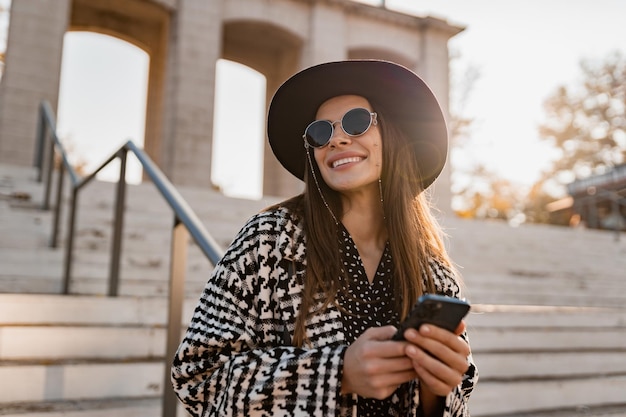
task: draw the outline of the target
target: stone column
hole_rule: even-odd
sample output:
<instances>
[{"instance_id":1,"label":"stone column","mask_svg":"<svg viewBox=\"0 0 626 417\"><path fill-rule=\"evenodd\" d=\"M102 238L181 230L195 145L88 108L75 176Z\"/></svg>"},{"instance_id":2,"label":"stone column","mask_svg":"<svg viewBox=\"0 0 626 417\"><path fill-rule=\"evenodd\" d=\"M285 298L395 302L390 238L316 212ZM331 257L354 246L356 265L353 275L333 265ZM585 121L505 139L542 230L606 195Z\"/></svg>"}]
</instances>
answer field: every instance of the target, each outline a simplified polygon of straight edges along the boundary
<instances>
[{"instance_id":1,"label":"stone column","mask_svg":"<svg viewBox=\"0 0 626 417\"><path fill-rule=\"evenodd\" d=\"M71 0L37 0L37 7L33 7L32 0L12 0L5 69L0 85L0 162L25 166L33 163L37 122L38 107L42 100L48 100L55 111L57 106L64 35L68 26Z\"/></svg>"},{"instance_id":2,"label":"stone column","mask_svg":"<svg viewBox=\"0 0 626 417\"><path fill-rule=\"evenodd\" d=\"M442 107L446 120L450 120L449 107L449 59L447 43L451 36L459 32L451 33L449 29L447 31L439 30L428 25L422 32L422 38L419 53L419 61L415 70L426 82L430 86ZM450 148L449 148L447 163L442 172L429 191L433 202L437 209L446 215L452 213L451 173Z\"/></svg>"},{"instance_id":3,"label":"stone column","mask_svg":"<svg viewBox=\"0 0 626 417\"><path fill-rule=\"evenodd\" d=\"M149 70L149 80L147 92L147 96L144 149L152 159L158 161L163 154L162 149L164 138L163 132L164 122L164 115L163 111L165 96L165 91L164 86L166 73L169 26L169 20L162 23L160 31L155 34L151 44Z\"/></svg>"},{"instance_id":4,"label":"stone column","mask_svg":"<svg viewBox=\"0 0 626 417\"><path fill-rule=\"evenodd\" d=\"M305 45L303 50L301 66L302 68L321 63L346 59L348 55L346 48L346 33L345 28L347 24L343 8L334 8L322 3L313 3L311 13L310 25L308 37L308 41Z\"/></svg>"},{"instance_id":5,"label":"stone column","mask_svg":"<svg viewBox=\"0 0 626 417\"><path fill-rule=\"evenodd\" d=\"M221 36L222 24L221 19L222 1L212 0L180 0L171 25L166 82L166 99L164 109L163 143L160 158L160 165L168 177L177 185L210 186L214 102L216 71L216 63L221 53Z\"/></svg>"},{"instance_id":6,"label":"stone column","mask_svg":"<svg viewBox=\"0 0 626 417\"><path fill-rule=\"evenodd\" d=\"M282 166L275 157L266 136L265 135L264 140L263 171L263 190L262 194L267 196L288 197L301 193L304 188L304 183L295 177L284 168ZM272 97L274 93L280 86L293 72L289 74L285 74L280 80L267 77L267 86L266 109L268 108Z\"/></svg>"}]
</instances>

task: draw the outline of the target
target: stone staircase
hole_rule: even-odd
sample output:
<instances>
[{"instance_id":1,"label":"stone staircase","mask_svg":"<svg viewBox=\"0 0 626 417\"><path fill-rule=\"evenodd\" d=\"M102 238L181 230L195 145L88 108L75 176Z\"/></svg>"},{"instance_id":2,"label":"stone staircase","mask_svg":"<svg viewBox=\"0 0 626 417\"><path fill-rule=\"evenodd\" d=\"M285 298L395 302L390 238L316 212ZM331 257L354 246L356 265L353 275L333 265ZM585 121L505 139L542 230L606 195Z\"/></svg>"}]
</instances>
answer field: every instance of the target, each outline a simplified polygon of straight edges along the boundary
<instances>
[{"instance_id":1,"label":"stone staircase","mask_svg":"<svg viewBox=\"0 0 626 417\"><path fill-rule=\"evenodd\" d=\"M534 416L547 410L568 411L572 415L597 415L591 410L611 408L615 411L613 415L626 416L626 309L619 310L590 307L504 306L481 305L468 319L468 324L474 357L481 375L478 386L471 399L471 409L474 416L502 416L507 415Z\"/></svg>"},{"instance_id":2,"label":"stone staircase","mask_svg":"<svg viewBox=\"0 0 626 417\"><path fill-rule=\"evenodd\" d=\"M18 415L22 417L97 416L160 417L160 398L164 385L165 329L172 213L151 183L129 187L127 194L121 275L120 297L106 297L114 186L104 182L90 183L80 196L71 296L60 296L63 249L48 248L52 215L37 208L42 199L42 186L34 181L34 169L0 165L0 415ZM471 400L472 416L626 416L626 236L618 240L609 232L530 225L514 228L499 222L483 222L444 218L442 222L450 235L450 251L464 277L473 309L467 321L473 350L481 378ZM183 188L179 190L219 244L225 248L249 215L278 200L271 198L255 201L227 198L213 191ZM192 243L189 253L183 323L187 322L212 267Z\"/></svg>"}]
</instances>

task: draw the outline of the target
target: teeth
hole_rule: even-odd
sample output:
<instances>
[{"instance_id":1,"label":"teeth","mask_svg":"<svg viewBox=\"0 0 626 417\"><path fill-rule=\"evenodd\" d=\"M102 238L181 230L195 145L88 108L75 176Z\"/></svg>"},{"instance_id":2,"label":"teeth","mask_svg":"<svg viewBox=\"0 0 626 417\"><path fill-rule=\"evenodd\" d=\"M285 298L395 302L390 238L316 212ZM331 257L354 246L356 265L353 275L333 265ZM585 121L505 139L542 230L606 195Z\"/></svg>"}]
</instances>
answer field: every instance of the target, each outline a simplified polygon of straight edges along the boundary
<instances>
[{"instance_id":1,"label":"teeth","mask_svg":"<svg viewBox=\"0 0 626 417\"><path fill-rule=\"evenodd\" d=\"M363 158L357 157L348 157L350 158L345 158L337 160L338 161L333 162L332 167L335 168L341 165L353 162L358 162Z\"/></svg>"}]
</instances>

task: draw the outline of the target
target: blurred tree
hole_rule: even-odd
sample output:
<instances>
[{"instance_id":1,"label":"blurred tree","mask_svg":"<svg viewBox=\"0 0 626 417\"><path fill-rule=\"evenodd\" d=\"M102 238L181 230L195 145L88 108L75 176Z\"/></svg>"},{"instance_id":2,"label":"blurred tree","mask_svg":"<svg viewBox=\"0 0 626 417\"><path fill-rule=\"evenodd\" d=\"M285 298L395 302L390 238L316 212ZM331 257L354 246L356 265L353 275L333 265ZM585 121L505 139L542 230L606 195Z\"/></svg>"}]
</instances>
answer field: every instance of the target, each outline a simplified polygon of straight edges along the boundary
<instances>
[{"instance_id":1,"label":"blurred tree","mask_svg":"<svg viewBox=\"0 0 626 417\"><path fill-rule=\"evenodd\" d=\"M549 203L556 204L555 200L567 198L565 185L570 183L576 179L602 173L616 165L626 162L626 58L619 52L612 52L602 60L583 59L580 64L582 75L580 84L570 87L560 86L545 100L546 121L539 126L539 137L552 145L561 155L553 160L551 167L544 171L541 179L532 187L525 200L523 211L527 221L535 223L546 223L564 225L572 224L572 210L547 211Z\"/></svg>"},{"instance_id":2,"label":"blurred tree","mask_svg":"<svg viewBox=\"0 0 626 417\"><path fill-rule=\"evenodd\" d=\"M555 223L555 219L547 209L547 205L555 201L555 196L551 194L547 191L547 182L550 180L544 176L544 177L535 183L530 189L524 199L523 212L526 221L530 223L547 223L551 224ZM558 224L566 225L568 221L559 219Z\"/></svg>"},{"instance_id":3,"label":"blurred tree","mask_svg":"<svg viewBox=\"0 0 626 417\"><path fill-rule=\"evenodd\" d=\"M471 92L476 82L480 77L480 72L475 66L471 65L460 67L458 61L460 56L457 53L453 53L451 59L452 72L451 83L450 118L448 124L450 135L451 146L456 147L461 147L467 144L471 137L471 128L474 120L466 115L466 107L471 95Z\"/></svg>"},{"instance_id":4,"label":"blurred tree","mask_svg":"<svg viewBox=\"0 0 626 417\"><path fill-rule=\"evenodd\" d=\"M547 121L539 127L540 137L555 146L560 152L561 156L555 160L548 174L562 184L568 183L579 177L583 177L604 172L608 168L626 161L626 59L618 52L613 52L603 61L583 60L580 65L583 77L582 84L571 89L561 85L553 95L548 98L544 104L547 115Z\"/></svg>"},{"instance_id":5,"label":"blurred tree","mask_svg":"<svg viewBox=\"0 0 626 417\"><path fill-rule=\"evenodd\" d=\"M475 166L471 172L466 172L466 181L456 183L455 213L463 218L486 219L496 219L508 221L519 220L519 215L523 209L523 190L519 187L507 180L499 177L480 164Z\"/></svg>"},{"instance_id":6,"label":"blurred tree","mask_svg":"<svg viewBox=\"0 0 626 417\"><path fill-rule=\"evenodd\" d=\"M71 138L63 138L62 141L65 152L68 159L70 163L76 172L80 176L85 176L92 173L87 171L87 166L88 164L84 157L76 151L75 144ZM54 169L56 170L60 169L62 162L61 156L55 152L54 157Z\"/></svg>"},{"instance_id":7,"label":"blurred tree","mask_svg":"<svg viewBox=\"0 0 626 417\"><path fill-rule=\"evenodd\" d=\"M458 53L453 53L451 63L451 94L449 128L454 167L452 174L453 209L457 215L464 218L481 219L487 218L492 219L510 220L519 214L521 197L519 189L508 181L498 177L480 162L465 158L457 158L456 156L472 153L465 151L474 145L474 135L472 128L475 120L467 115L466 107L471 97L471 93L476 83L480 78L480 70L471 64L460 64Z\"/></svg>"}]
</instances>

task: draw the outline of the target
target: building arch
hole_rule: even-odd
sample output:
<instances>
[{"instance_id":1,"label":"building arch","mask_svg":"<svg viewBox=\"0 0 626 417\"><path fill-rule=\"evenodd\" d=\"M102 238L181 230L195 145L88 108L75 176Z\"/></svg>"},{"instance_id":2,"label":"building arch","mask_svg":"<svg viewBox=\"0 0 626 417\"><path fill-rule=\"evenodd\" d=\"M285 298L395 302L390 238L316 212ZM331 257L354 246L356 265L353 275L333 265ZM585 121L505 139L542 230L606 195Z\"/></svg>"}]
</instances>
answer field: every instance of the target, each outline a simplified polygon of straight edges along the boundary
<instances>
[{"instance_id":1,"label":"building arch","mask_svg":"<svg viewBox=\"0 0 626 417\"><path fill-rule=\"evenodd\" d=\"M157 2L136 0L72 0L68 31L88 31L108 35L130 43L145 51L149 57L148 84L146 102L145 132L143 143L144 148L150 156L157 159L161 153L162 133L161 119L163 110L165 71L167 56L167 46L169 34L170 11Z\"/></svg>"},{"instance_id":2,"label":"building arch","mask_svg":"<svg viewBox=\"0 0 626 417\"><path fill-rule=\"evenodd\" d=\"M283 81L298 70L304 42L303 38L295 33L278 26L271 22L246 20L231 20L224 23L222 50L222 58L245 65L264 75L266 80L266 111L273 94ZM274 157L268 143L264 141L263 163L264 179L263 190L274 190L272 194L287 194L300 187L299 181L285 175L273 175L271 174L283 170Z\"/></svg>"},{"instance_id":3,"label":"building arch","mask_svg":"<svg viewBox=\"0 0 626 417\"><path fill-rule=\"evenodd\" d=\"M80 168L81 175L89 174L126 141L132 139L139 146L144 146L145 118L149 56L144 50L131 43L105 33L93 31L66 31L64 38L64 46L57 115L57 133L63 142L71 160ZM141 180L141 169L135 158L130 158L128 162L127 177L132 183ZM116 162L99 173L99 178L114 180L118 178L119 169Z\"/></svg>"}]
</instances>

